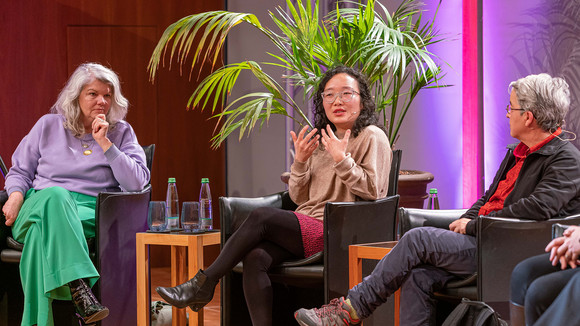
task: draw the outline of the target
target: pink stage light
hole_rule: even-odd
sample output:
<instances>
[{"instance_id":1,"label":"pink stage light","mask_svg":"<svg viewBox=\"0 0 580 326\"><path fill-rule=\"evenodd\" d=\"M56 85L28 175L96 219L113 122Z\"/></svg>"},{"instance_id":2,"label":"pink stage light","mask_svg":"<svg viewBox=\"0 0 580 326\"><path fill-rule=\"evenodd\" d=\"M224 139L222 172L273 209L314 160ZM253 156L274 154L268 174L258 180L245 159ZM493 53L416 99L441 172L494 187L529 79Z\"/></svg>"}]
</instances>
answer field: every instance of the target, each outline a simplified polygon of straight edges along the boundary
<instances>
[{"instance_id":1,"label":"pink stage light","mask_svg":"<svg viewBox=\"0 0 580 326\"><path fill-rule=\"evenodd\" d=\"M480 158L482 143L481 135L480 102L480 96L479 92L480 88L479 67L480 58L479 37L479 26L478 0L463 0L463 79L462 83L463 89L463 116L462 121L463 143L463 207L469 207L481 196L482 182L482 168Z\"/></svg>"}]
</instances>

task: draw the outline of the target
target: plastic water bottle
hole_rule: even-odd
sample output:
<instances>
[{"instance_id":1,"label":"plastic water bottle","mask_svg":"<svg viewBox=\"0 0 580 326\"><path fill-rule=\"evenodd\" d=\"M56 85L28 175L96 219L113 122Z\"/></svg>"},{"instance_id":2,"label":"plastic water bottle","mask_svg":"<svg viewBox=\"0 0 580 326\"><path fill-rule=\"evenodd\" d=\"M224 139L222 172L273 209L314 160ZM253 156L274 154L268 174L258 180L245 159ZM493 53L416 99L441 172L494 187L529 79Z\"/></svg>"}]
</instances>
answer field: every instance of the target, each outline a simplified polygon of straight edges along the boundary
<instances>
[{"instance_id":1,"label":"plastic water bottle","mask_svg":"<svg viewBox=\"0 0 580 326\"><path fill-rule=\"evenodd\" d=\"M436 188L431 188L429 191L429 193L427 209L440 209L439 205L438 196L438 192Z\"/></svg>"},{"instance_id":2,"label":"plastic water bottle","mask_svg":"<svg viewBox=\"0 0 580 326\"><path fill-rule=\"evenodd\" d=\"M211 193L209 183L209 178L202 178L201 182L201 186L199 198L200 206L200 230L213 230L212 205Z\"/></svg>"},{"instance_id":3,"label":"plastic water bottle","mask_svg":"<svg viewBox=\"0 0 580 326\"><path fill-rule=\"evenodd\" d=\"M179 205L178 194L176 184L176 178L169 178L168 181L167 193L166 198L166 202L167 226L168 229L171 230L179 229Z\"/></svg>"}]
</instances>

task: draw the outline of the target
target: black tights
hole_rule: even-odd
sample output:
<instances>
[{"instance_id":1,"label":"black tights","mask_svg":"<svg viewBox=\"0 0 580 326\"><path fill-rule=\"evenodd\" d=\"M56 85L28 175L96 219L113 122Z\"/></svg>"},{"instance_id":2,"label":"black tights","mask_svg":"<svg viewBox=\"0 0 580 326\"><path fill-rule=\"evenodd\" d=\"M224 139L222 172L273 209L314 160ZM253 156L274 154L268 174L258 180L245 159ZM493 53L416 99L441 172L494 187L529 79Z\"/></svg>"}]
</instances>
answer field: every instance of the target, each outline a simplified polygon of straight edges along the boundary
<instances>
[{"instance_id":1,"label":"black tights","mask_svg":"<svg viewBox=\"0 0 580 326\"><path fill-rule=\"evenodd\" d=\"M270 268L289 258L303 257L304 252L300 227L297 217L293 212L274 208L265 207L256 209L252 212L244 223L232 235L224 245L221 252L215 261L204 272L209 279L217 280L232 269L237 263L243 260L243 286L246 300L252 321L254 326L263 325L272 325L272 306L273 298L271 282L267 273Z\"/></svg>"}]
</instances>

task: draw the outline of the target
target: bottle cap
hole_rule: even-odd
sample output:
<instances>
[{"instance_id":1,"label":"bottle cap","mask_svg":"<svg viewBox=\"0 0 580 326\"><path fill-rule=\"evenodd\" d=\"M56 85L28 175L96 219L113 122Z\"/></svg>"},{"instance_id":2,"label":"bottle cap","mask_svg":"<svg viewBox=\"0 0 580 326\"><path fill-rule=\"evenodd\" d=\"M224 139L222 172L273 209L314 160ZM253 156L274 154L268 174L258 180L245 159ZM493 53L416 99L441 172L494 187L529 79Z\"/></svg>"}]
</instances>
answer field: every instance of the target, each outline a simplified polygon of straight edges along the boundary
<instances>
[{"instance_id":1,"label":"bottle cap","mask_svg":"<svg viewBox=\"0 0 580 326\"><path fill-rule=\"evenodd\" d=\"M209 183L209 178L202 178L201 181L201 183Z\"/></svg>"},{"instance_id":2,"label":"bottle cap","mask_svg":"<svg viewBox=\"0 0 580 326\"><path fill-rule=\"evenodd\" d=\"M431 188L429 191L430 194L437 194L438 192L436 188Z\"/></svg>"},{"instance_id":3,"label":"bottle cap","mask_svg":"<svg viewBox=\"0 0 580 326\"><path fill-rule=\"evenodd\" d=\"M176 181L176 179L174 178L169 178L168 181L168 183L175 183Z\"/></svg>"}]
</instances>

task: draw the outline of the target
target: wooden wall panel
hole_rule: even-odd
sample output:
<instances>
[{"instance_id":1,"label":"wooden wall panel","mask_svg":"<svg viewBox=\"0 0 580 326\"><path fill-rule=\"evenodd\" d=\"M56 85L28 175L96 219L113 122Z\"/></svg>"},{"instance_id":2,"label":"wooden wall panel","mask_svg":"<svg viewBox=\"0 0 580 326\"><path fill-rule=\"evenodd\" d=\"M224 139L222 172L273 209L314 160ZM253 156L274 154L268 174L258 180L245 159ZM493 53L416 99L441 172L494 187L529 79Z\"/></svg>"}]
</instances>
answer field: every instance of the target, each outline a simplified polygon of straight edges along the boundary
<instances>
[{"instance_id":1,"label":"wooden wall panel","mask_svg":"<svg viewBox=\"0 0 580 326\"><path fill-rule=\"evenodd\" d=\"M141 144L155 143L157 145L153 173L153 199L164 200L167 177L177 177L180 200L195 200L198 196L201 177L209 177L215 203L214 210L218 217L217 198L225 193L225 165L224 150L211 151L209 142L215 123L206 121L210 117L208 112L186 111L185 106L190 94L198 82L179 75L177 70L162 70L153 85L148 79L147 62L158 39L169 24L186 15L204 11L223 9L223 2L174 0L170 1L137 0L127 1L108 0L95 2L72 0L44 1L33 0L29 1L0 1L0 40L4 47L0 54L0 88L3 94L0 98L0 153L10 166L9 158L22 138L41 115L46 114L69 75L80 62L97 61L110 67L120 74L124 92L131 104L127 120L133 125ZM208 67L203 67L202 76L208 73Z\"/></svg>"},{"instance_id":2,"label":"wooden wall panel","mask_svg":"<svg viewBox=\"0 0 580 326\"><path fill-rule=\"evenodd\" d=\"M156 28L152 27L114 26L68 26L67 31L67 67L70 75L80 63L87 62L99 62L115 70L122 77L122 92L130 101L129 113L127 118L139 136L140 144L148 144L153 143L157 140L158 132L158 112L156 103L158 103L156 86L149 82L147 71L142 67L146 67L157 37ZM125 82L123 76L130 76L134 79L132 83ZM96 36L100 38L98 42L86 35ZM123 44L123 48L119 48L118 44Z\"/></svg>"}]
</instances>

